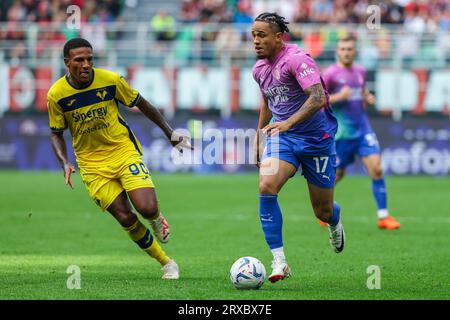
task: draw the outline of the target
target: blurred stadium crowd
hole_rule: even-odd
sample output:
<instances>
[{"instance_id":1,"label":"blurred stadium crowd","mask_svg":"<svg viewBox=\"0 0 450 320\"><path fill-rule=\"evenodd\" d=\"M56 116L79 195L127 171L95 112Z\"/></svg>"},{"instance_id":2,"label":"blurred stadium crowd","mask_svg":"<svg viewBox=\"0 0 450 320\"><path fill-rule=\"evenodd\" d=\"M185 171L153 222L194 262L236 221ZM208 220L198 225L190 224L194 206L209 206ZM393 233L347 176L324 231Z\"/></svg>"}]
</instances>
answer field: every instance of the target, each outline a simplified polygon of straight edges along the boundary
<instances>
[{"instance_id":1,"label":"blurred stadium crowd","mask_svg":"<svg viewBox=\"0 0 450 320\"><path fill-rule=\"evenodd\" d=\"M367 18L366 8L371 5L378 5L381 10L381 23L396 24L404 24L418 32L433 31L439 28L448 29L450 25L450 3L445 0L390 0L386 1L370 0L278 0L181 0L177 15L165 15L162 23L172 23L176 21L185 23L194 22L227 22L246 23L251 22L256 15L264 11L277 12L281 15L286 17L288 21L302 23L365 23ZM59 22L66 18L66 8L71 5L78 5L82 10L82 22L111 22L119 19L124 6L137 6L137 0L98 0L2 0L0 7L0 21L17 22L21 21L46 23L54 21ZM159 13L155 18L159 21Z\"/></svg>"},{"instance_id":2,"label":"blurred stadium crowd","mask_svg":"<svg viewBox=\"0 0 450 320\"><path fill-rule=\"evenodd\" d=\"M45 0L41 1L33 0L2 0L0 3L0 24L3 23L3 27L0 30L0 48L5 48L9 49L6 57L10 62L18 64L20 58L26 58L28 54L27 49L27 45L32 45L35 53L39 56L44 57L48 57L51 49L58 46L61 47L66 40L80 35L78 31L70 29L66 27L66 21L68 16L67 9L70 5L77 5L82 9L80 17L82 23L108 23L120 21L120 16L123 5L120 0L103 0L97 1L75 0ZM23 27L24 24L28 24L28 28ZM29 26L35 26L34 29Z\"/></svg>"},{"instance_id":3,"label":"blurred stadium crowd","mask_svg":"<svg viewBox=\"0 0 450 320\"><path fill-rule=\"evenodd\" d=\"M212 128L249 128L254 126L255 114L259 110L260 92L252 78L251 68L256 62L250 30L255 16L264 11L277 12L290 22L287 40L298 44L311 54L322 69L335 62L336 40L351 34L358 38L358 62L367 68L367 87L378 96L376 105L368 110L370 116L376 116L373 123L384 148L388 174L448 174L450 168L448 159L450 130L448 126L450 81L448 67L450 63L450 2L446 0L335 0L68 0L0 0L0 124L2 128L0 167L26 169L59 168L48 145L47 90L64 73L65 67L61 58L63 44L69 39L80 36L89 40L95 48L95 66L118 71L138 90L150 98L178 128L190 127L191 121L202 119ZM184 170L170 162L171 148L156 129L151 136L142 141L153 158L145 160L156 170L169 171ZM79 7L80 26L70 25L78 15L68 9L71 4ZM141 122L135 132L145 132L148 122ZM392 123L391 118L402 121Z\"/></svg>"},{"instance_id":4,"label":"blurred stadium crowd","mask_svg":"<svg viewBox=\"0 0 450 320\"><path fill-rule=\"evenodd\" d=\"M82 21L101 22L111 22L119 17L123 2L119 0L99 0L97 1L83 0L3 0L0 5L0 21L17 22L37 22L42 23L55 22L60 22L66 19L66 9L71 5L77 5L83 10Z\"/></svg>"},{"instance_id":5,"label":"blurred stadium crowd","mask_svg":"<svg viewBox=\"0 0 450 320\"><path fill-rule=\"evenodd\" d=\"M376 1L360 0L339 0L335 1L325 0L284 0L276 1L258 0L254 1L248 0L217 1L184 0L180 14L179 20L185 22L197 22L205 19L216 22L249 22L260 13L265 11L276 12L286 17L288 21L302 23L365 23L367 16L366 8L372 4L380 6L381 12L381 23L403 23L408 24L412 23L424 25L423 30L428 29L432 30L437 27L448 27L450 6L446 0L433 0L429 1L419 0Z\"/></svg>"},{"instance_id":6,"label":"blurred stadium crowd","mask_svg":"<svg viewBox=\"0 0 450 320\"><path fill-rule=\"evenodd\" d=\"M106 56L108 44L118 39L130 39L130 35L123 31L134 22L147 23L147 40L153 43L151 49L159 59L158 52L175 51L177 61L195 58L208 62L219 60L224 56L237 60L253 58L253 52L246 42L250 39L249 27L255 16L264 11L277 12L291 22L287 40L299 43L319 61L328 61L333 58L333 49L338 38L347 34L349 27L340 28L343 24L354 24L364 27L370 14L366 9L371 5L376 5L380 13L381 28L364 48L368 48L366 54L368 58L367 65L391 59L393 54L407 62L418 55L427 60L437 57L448 63L450 52L450 3L446 0L390 0L386 1L366 0L254 0L171 0L167 1L117 0L2 0L0 6L0 47L7 50L2 59L16 65L29 56L30 47L38 57L49 58L52 48L60 47L66 40L76 36L81 36L95 42L98 56ZM69 15L66 10L71 4L81 7L81 30L66 28L65 23ZM393 41L392 28L402 36ZM36 25L35 29L22 26L30 23ZM126 11L135 12L134 19L132 14L127 16ZM149 16L143 16L138 12L147 12ZM142 10L146 7L155 9Z\"/></svg>"}]
</instances>

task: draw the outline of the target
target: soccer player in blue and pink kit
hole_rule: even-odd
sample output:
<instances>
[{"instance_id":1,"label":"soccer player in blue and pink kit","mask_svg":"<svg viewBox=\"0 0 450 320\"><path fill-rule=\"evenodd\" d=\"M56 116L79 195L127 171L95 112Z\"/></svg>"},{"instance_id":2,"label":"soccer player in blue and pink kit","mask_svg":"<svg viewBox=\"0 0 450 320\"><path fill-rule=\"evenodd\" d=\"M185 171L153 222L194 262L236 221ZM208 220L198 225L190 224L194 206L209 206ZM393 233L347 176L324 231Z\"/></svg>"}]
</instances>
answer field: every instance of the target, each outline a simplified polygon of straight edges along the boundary
<instances>
[{"instance_id":1,"label":"soccer player in blue and pink kit","mask_svg":"<svg viewBox=\"0 0 450 320\"><path fill-rule=\"evenodd\" d=\"M290 276L291 272L283 250L282 228L283 218L277 198L279 192L288 179L294 176L299 167L307 181L313 211L318 219L328 223L330 234L330 243L335 252L341 252L344 248L345 236L340 217L340 207L333 199L336 160L334 136L337 129L337 121L332 112L329 103L329 97L317 66L311 56L296 45L284 43L283 33L288 32L287 23L284 18L275 13L263 13L256 18L252 28L253 42L258 60L253 69L253 75L260 88L263 99L259 117L258 130L267 135L267 144L264 146L258 133L255 143L255 154L260 170L259 190L260 194L260 220L266 241L273 254L272 272L268 281L275 282Z\"/></svg>"},{"instance_id":2,"label":"soccer player in blue and pink kit","mask_svg":"<svg viewBox=\"0 0 450 320\"><path fill-rule=\"evenodd\" d=\"M336 137L337 164L336 183L344 177L346 167L354 161L355 155L359 156L364 164L371 179L373 195L377 205L378 228L393 230L400 228L400 223L388 214L386 186L381 164L380 147L376 136L369 122L365 106L375 103L375 96L368 91L366 84L366 70L361 66L353 63L356 55L356 40L352 37L348 37L338 41L337 48L338 63L329 66L324 73L324 79L327 90L331 93L330 101L338 121L339 127Z\"/></svg>"}]
</instances>

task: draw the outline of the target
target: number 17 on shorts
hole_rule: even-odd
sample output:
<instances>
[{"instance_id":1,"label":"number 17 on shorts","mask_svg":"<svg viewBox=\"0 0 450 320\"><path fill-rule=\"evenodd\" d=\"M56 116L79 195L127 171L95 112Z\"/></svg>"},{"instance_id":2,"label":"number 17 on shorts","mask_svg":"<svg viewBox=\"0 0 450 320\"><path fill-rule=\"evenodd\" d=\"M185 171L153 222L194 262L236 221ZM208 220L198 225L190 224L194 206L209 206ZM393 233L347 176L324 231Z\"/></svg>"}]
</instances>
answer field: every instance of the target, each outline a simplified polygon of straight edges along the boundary
<instances>
[{"instance_id":1,"label":"number 17 on shorts","mask_svg":"<svg viewBox=\"0 0 450 320\"><path fill-rule=\"evenodd\" d=\"M329 156L324 156L302 157L301 161L302 167L302 173L308 182L321 188L333 188L334 186L335 175L336 167L336 155L331 155Z\"/></svg>"}]
</instances>

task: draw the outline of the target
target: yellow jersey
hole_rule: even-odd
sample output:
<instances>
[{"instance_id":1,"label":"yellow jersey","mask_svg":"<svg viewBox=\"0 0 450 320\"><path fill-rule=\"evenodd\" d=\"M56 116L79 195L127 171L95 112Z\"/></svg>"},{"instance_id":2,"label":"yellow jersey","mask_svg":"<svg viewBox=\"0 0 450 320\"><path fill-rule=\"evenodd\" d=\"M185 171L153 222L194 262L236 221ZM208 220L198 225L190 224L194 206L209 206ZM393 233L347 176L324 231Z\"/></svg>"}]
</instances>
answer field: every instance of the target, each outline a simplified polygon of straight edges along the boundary
<instances>
[{"instance_id":1,"label":"yellow jersey","mask_svg":"<svg viewBox=\"0 0 450 320\"><path fill-rule=\"evenodd\" d=\"M119 101L129 107L133 107L140 98L139 92L130 87L123 77L116 73L102 69L93 68L91 82L86 88L78 89L72 86L67 75L62 77L54 83L48 92L48 105L49 123L51 130L57 132L69 128L72 136L73 147L79 166L86 166L117 162L125 156L138 153L142 156L142 147L134 134L118 111Z\"/></svg>"}]
</instances>

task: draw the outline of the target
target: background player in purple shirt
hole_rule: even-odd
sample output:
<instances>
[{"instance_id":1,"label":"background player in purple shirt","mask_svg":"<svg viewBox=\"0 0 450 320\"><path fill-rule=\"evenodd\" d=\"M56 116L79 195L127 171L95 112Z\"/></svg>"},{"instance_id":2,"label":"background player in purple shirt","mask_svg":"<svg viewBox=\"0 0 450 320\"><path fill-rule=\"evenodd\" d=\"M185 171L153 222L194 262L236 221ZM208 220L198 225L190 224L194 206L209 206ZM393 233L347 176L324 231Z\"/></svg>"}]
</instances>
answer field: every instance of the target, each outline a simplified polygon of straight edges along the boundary
<instances>
[{"instance_id":1,"label":"background player in purple shirt","mask_svg":"<svg viewBox=\"0 0 450 320\"><path fill-rule=\"evenodd\" d=\"M258 60L253 69L253 75L261 90L263 101L259 116L258 131L268 135L264 151L260 152L263 144L258 133L255 145L256 158L260 168L260 219L266 241L273 254L272 272L268 281L275 282L290 276L290 268L287 263L283 248L282 231L282 214L278 204L277 195L288 179L294 176L300 166L307 181L312 207L317 218L328 223L330 232L330 243L335 252L341 252L344 248L345 236L343 227L340 221L340 207L333 199L335 171L335 148L334 137L337 127L337 122L330 109L328 93L324 89L324 84L317 66L313 59L304 51L295 45L283 43L283 33L289 31L285 19L275 13L263 13L256 18L252 28L253 41Z\"/></svg>"},{"instance_id":2,"label":"background player in purple shirt","mask_svg":"<svg viewBox=\"0 0 450 320\"><path fill-rule=\"evenodd\" d=\"M392 230L400 228L400 223L388 214L386 188L381 164L380 147L376 136L369 122L366 110L366 105L375 103L375 96L368 91L366 84L366 70L361 66L353 63L356 55L356 42L354 38L350 37L338 41L337 48L338 63L332 65L324 72L324 79L327 90L331 93L330 100L339 123L339 127L336 137L336 148L338 159L336 178L336 183L344 177L346 167L354 161L355 155L359 156L367 169L368 173L372 179L372 186L373 194L377 204L378 224L379 228Z\"/></svg>"}]
</instances>

